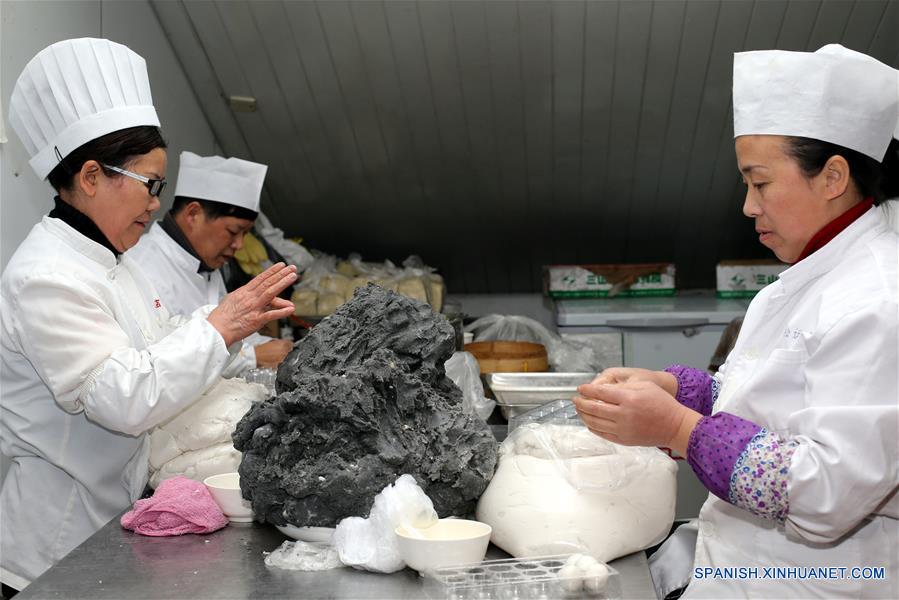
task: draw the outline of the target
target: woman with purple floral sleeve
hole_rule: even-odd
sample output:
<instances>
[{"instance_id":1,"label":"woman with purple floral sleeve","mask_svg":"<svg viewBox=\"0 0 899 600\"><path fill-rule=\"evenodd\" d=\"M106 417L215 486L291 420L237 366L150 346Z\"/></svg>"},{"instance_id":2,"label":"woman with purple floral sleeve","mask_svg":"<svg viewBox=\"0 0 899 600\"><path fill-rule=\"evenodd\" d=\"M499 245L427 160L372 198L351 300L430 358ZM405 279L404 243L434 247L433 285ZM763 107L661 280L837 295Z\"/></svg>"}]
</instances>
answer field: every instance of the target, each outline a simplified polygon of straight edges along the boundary
<instances>
[{"instance_id":1,"label":"woman with purple floral sleeve","mask_svg":"<svg viewBox=\"0 0 899 600\"><path fill-rule=\"evenodd\" d=\"M747 189L743 212L754 221L761 242L791 267L753 299L732 352L716 376L676 364L661 372L627 368L607 369L591 383L580 387L576 405L583 421L597 435L625 445L668 446L683 455L711 494L701 510L692 578L684 598L761 597L899 597L899 292L899 243L879 205L899 189L899 103L899 72L869 57L833 44L814 53L775 51L738 53L734 63L734 115L737 163Z\"/></svg>"}]
</instances>

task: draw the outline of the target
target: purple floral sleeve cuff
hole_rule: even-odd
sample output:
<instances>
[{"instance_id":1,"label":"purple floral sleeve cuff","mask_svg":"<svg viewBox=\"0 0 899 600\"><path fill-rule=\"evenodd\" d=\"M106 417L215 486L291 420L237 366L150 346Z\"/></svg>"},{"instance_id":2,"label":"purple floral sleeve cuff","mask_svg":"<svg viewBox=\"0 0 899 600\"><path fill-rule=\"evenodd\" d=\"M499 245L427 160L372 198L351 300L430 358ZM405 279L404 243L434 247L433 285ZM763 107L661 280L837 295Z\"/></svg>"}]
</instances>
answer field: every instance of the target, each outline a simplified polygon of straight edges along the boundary
<instances>
[{"instance_id":1,"label":"purple floral sleeve cuff","mask_svg":"<svg viewBox=\"0 0 899 600\"><path fill-rule=\"evenodd\" d=\"M697 424L689 438L687 460L705 487L720 498L764 518L782 522L788 513L787 479L791 457L798 444L794 441L786 441L777 434L730 413L720 412L712 416L702 418Z\"/></svg>"},{"instance_id":2,"label":"purple floral sleeve cuff","mask_svg":"<svg viewBox=\"0 0 899 600\"><path fill-rule=\"evenodd\" d=\"M788 512L788 477L791 459L798 445L796 441L784 439L775 433L763 428L749 443L735 464L731 479L729 500L732 504L742 507L759 516L782 523L785 519Z\"/></svg>"},{"instance_id":3,"label":"purple floral sleeve cuff","mask_svg":"<svg viewBox=\"0 0 899 600\"><path fill-rule=\"evenodd\" d=\"M714 401L717 395L717 382L706 371L676 364L668 367L664 371L676 376L678 384L676 398L679 403L703 415L710 415Z\"/></svg>"}]
</instances>

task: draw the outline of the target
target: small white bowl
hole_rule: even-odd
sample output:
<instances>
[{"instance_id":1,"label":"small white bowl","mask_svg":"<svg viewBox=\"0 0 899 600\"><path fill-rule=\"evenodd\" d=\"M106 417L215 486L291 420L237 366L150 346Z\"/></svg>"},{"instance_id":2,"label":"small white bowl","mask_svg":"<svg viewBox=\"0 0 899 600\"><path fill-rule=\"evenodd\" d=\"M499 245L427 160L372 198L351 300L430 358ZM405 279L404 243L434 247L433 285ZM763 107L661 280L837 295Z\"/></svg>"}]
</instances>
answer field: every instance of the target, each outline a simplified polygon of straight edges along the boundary
<instances>
[{"instance_id":1,"label":"small white bowl","mask_svg":"<svg viewBox=\"0 0 899 600\"><path fill-rule=\"evenodd\" d=\"M430 527L418 529L407 529L402 525L395 530L398 540L400 555L408 566L422 573L433 571L440 568L455 565L475 563L484 559L492 531L489 525L476 521L448 518L439 520Z\"/></svg>"},{"instance_id":2,"label":"small white bowl","mask_svg":"<svg viewBox=\"0 0 899 600\"><path fill-rule=\"evenodd\" d=\"M207 477L203 482L222 511L231 522L251 522L253 518L253 511L250 502L242 498L239 482L239 473L233 472Z\"/></svg>"},{"instance_id":3,"label":"small white bowl","mask_svg":"<svg viewBox=\"0 0 899 600\"><path fill-rule=\"evenodd\" d=\"M335 528L325 527L299 527L291 525L277 526L276 524L275 528L285 535L299 541L331 544Z\"/></svg>"}]
</instances>

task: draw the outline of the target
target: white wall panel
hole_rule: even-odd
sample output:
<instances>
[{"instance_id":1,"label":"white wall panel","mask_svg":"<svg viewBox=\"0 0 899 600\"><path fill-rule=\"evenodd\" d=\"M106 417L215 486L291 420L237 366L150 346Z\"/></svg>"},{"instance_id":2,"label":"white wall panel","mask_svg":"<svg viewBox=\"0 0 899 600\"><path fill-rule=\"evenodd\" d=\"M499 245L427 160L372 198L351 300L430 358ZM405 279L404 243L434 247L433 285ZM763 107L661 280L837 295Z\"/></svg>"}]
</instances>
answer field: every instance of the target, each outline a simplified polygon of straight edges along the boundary
<instances>
[{"instance_id":1,"label":"white wall panel","mask_svg":"<svg viewBox=\"0 0 899 600\"><path fill-rule=\"evenodd\" d=\"M178 156L183 149L207 154L215 152L215 138L179 60L148 3L144 0L126 2L90 0L42 1L3 0L0 4L0 94L5 112L15 82L25 65L38 51L57 41L78 37L106 37L127 45L146 59L154 102L169 147L168 179L174 181L178 166ZM0 143L0 270L4 268L15 250L35 224L52 209L54 192L48 183L38 180L30 166L26 149L6 122L8 142ZM162 198L164 211L171 205L172 184ZM8 459L0 456L0 480L8 469ZM7 112L0 117L7 121Z\"/></svg>"},{"instance_id":2,"label":"white wall panel","mask_svg":"<svg viewBox=\"0 0 899 600\"><path fill-rule=\"evenodd\" d=\"M53 191L49 184L38 180L28 163L29 157L24 147L8 123L9 98L16 80L26 64L38 51L55 42L72 37L99 36L101 7L99 0L30 2L4 0L0 5L0 94L3 98L3 118L6 122L7 142L0 146L0 268L4 267L15 250L30 230L53 206Z\"/></svg>"}]
</instances>

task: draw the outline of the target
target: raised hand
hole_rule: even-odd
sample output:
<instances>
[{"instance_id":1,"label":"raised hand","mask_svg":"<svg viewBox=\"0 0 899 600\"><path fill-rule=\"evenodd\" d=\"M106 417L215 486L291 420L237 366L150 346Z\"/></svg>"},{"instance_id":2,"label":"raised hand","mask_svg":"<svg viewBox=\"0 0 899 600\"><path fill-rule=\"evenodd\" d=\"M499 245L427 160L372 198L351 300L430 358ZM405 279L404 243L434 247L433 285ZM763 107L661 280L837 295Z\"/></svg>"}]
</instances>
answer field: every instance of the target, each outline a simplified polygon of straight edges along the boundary
<instances>
[{"instance_id":1,"label":"raised hand","mask_svg":"<svg viewBox=\"0 0 899 600\"><path fill-rule=\"evenodd\" d=\"M574 400L579 415L587 427L594 433L608 440L625 445L670 447L685 456L689 434L702 415L678 403L673 396L654 383L646 381L635 381L619 384L600 384L592 383L579 386L578 395Z\"/></svg>"},{"instance_id":2,"label":"raised hand","mask_svg":"<svg viewBox=\"0 0 899 600\"><path fill-rule=\"evenodd\" d=\"M228 346L242 339L261 328L267 322L287 317L293 313L294 305L289 301L278 297L278 294L297 279L296 267L279 262L251 280L248 284L228 294L210 314L208 320L222 336Z\"/></svg>"}]
</instances>

